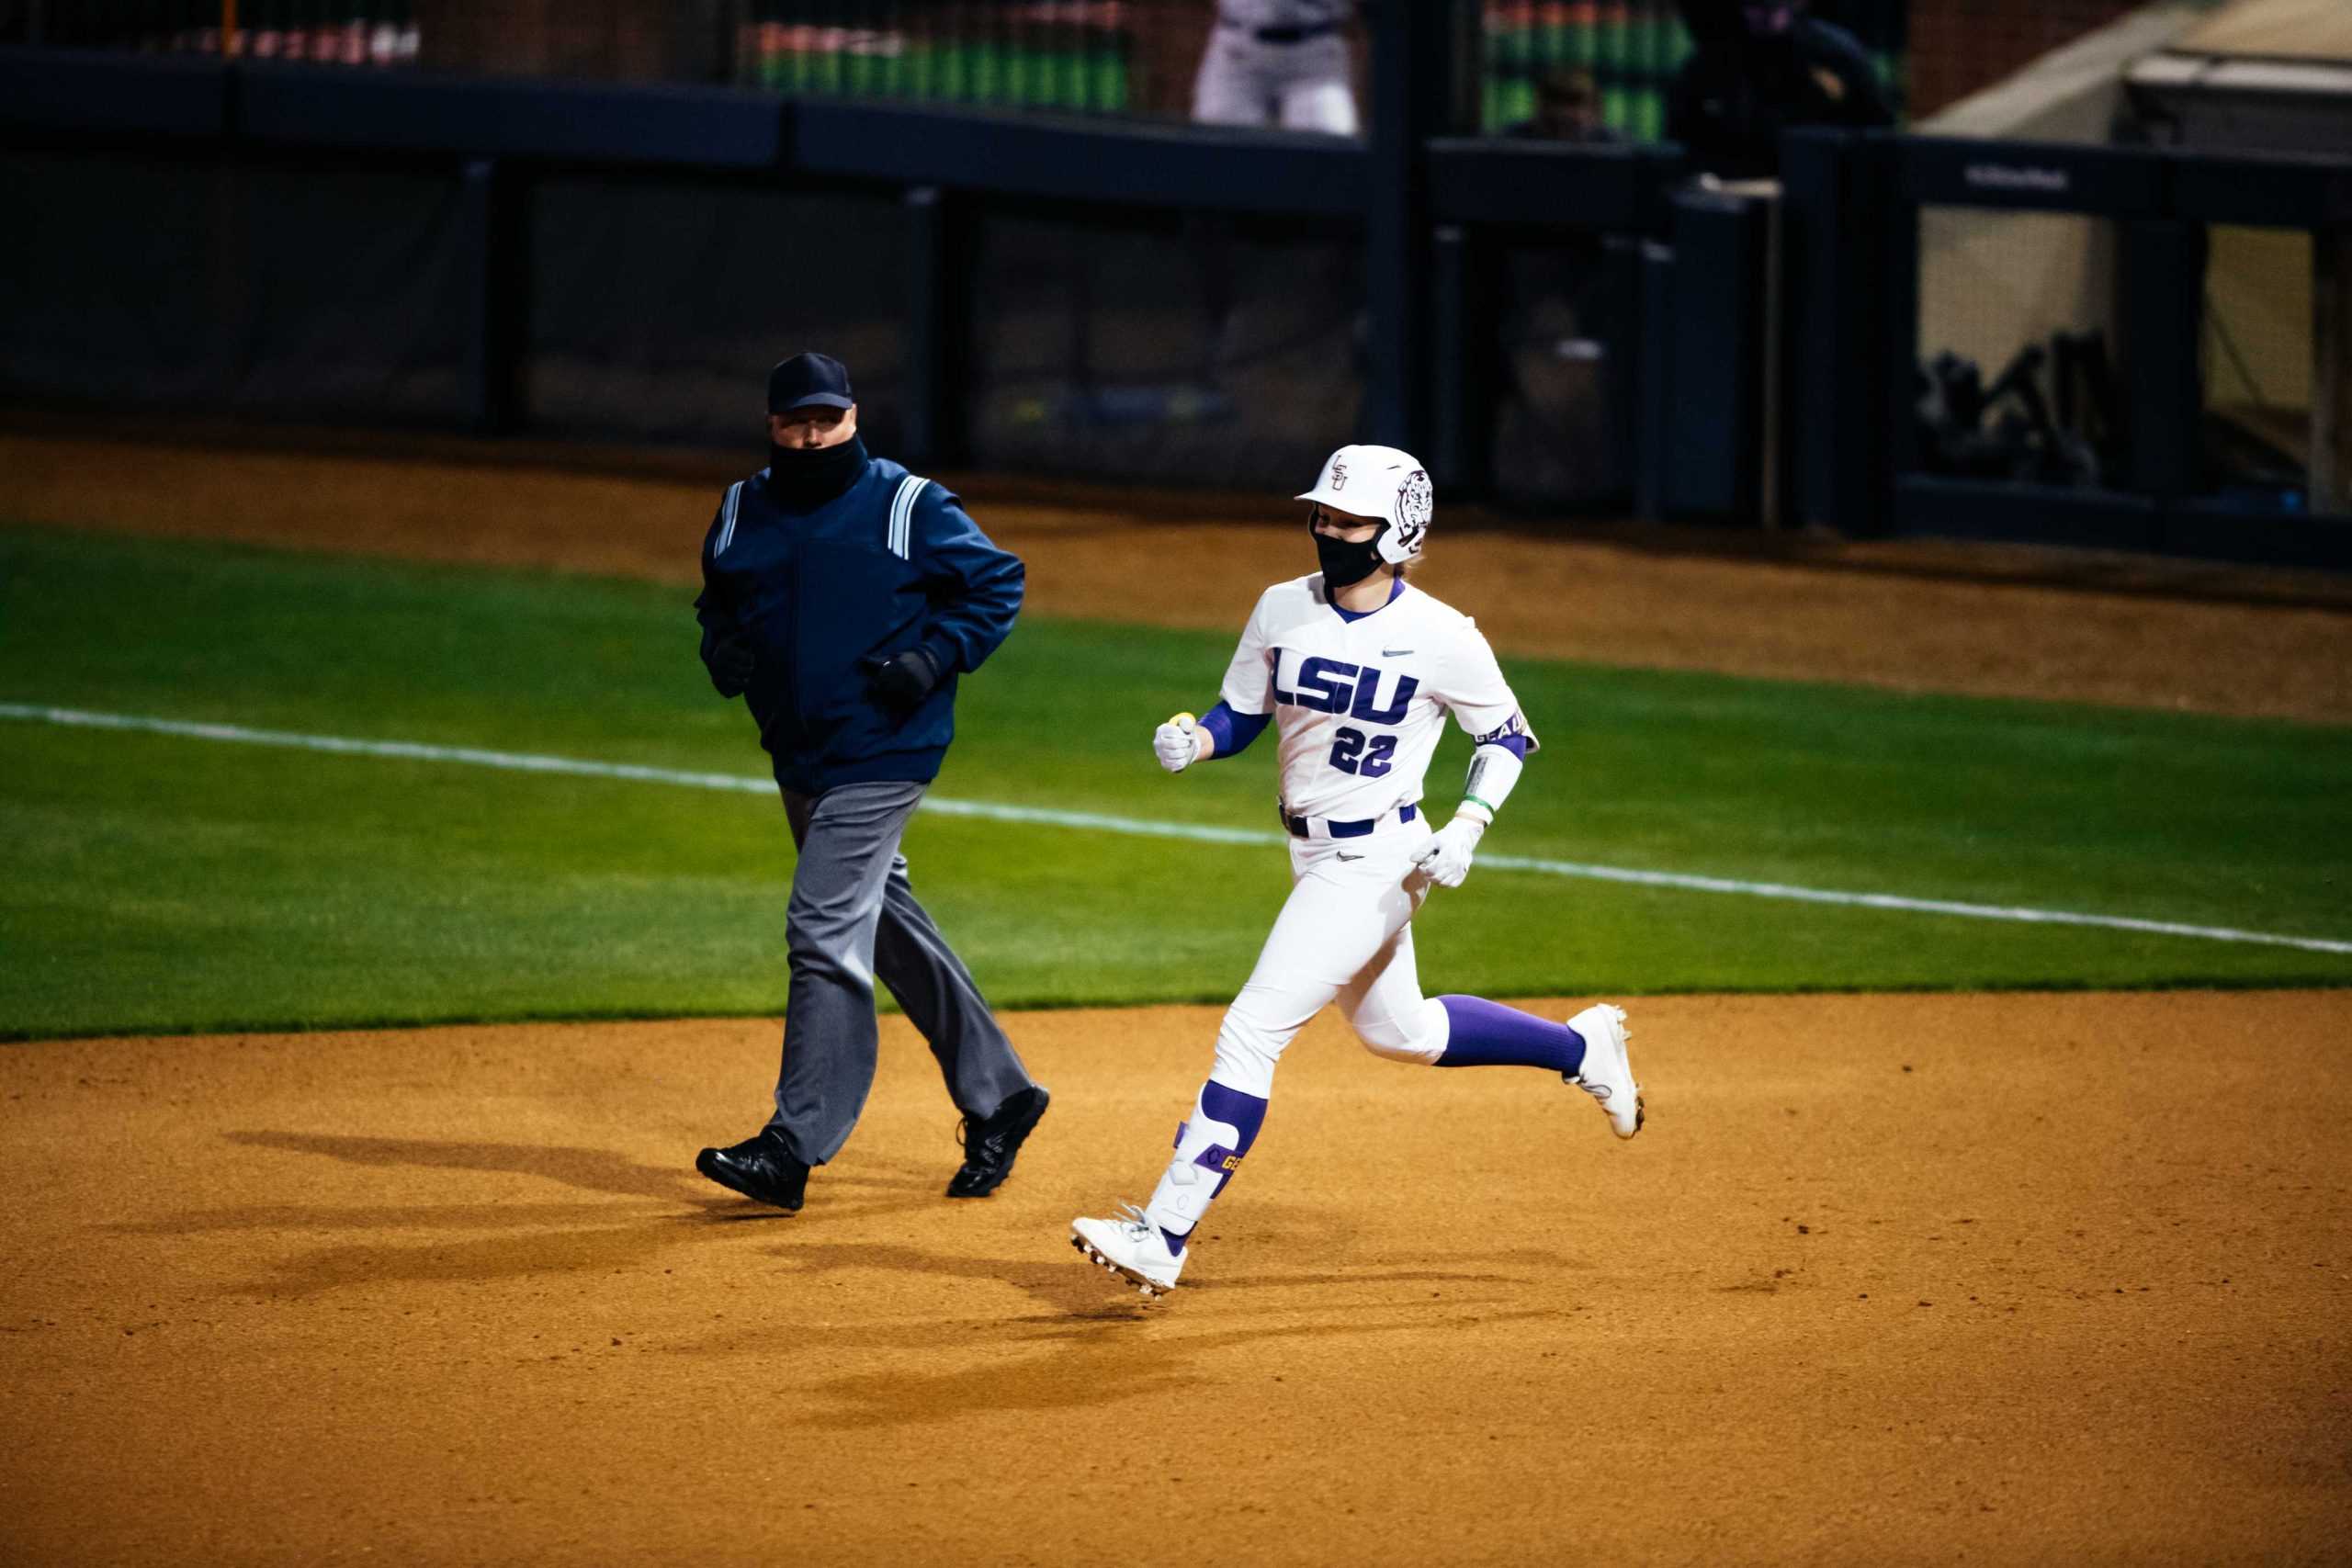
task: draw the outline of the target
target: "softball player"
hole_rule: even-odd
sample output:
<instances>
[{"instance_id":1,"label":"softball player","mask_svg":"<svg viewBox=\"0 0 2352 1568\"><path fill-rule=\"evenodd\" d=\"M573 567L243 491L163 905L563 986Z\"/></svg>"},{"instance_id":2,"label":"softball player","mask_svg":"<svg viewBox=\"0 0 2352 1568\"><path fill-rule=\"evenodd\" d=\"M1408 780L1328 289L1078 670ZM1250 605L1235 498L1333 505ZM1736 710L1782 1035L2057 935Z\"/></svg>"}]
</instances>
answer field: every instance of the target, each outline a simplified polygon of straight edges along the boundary
<instances>
[{"instance_id":1,"label":"softball player","mask_svg":"<svg viewBox=\"0 0 2352 1568\"><path fill-rule=\"evenodd\" d=\"M1354 0L1219 0L1217 14L1194 81L1193 118L1203 123L1270 127L1354 136L1360 124L1352 89L1346 28Z\"/></svg>"},{"instance_id":2,"label":"softball player","mask_svg":"<svg viewBox=\"0 0 2352 1568\"><path fill-rule=\"evenodd\" d=\"M1222 1020L1213 1067L1149 1202L1121 1219L1074 1220L1072 1244L1151 1296L1172 1289L1189 1256L1188 1239L1259 1134L1280 1054L1315 1013L1335 999L1365 1047L1390 1059L1436 1066L1523 1066L1555 1071L1598 1100L1617 1136L1631 1139L1644 1123L1644 1104L1629 1066L1623 1010L1597 1003L1561 1024L1471 996L1422 996L1409 924L1431 885L1456 887L1465 879L1476 847L1538 745L1476 623L1406 581L1406 568L1421 554L1434 506L1430 482L1415 457L1393 447L1351 445L1333 453L1306 500L1321 571L1267 589L1250 617L1216 706L1197 724L1185 713L1159 727L1152 745L1169 773L1244 750L1272 721L1277 726L1281 818L1289 834L1294 886L1247 983ZM1419 808L1424 776L1449 713L1476 739L1462 802L1443 829L1429 832Z\"/></svg>"}]
</instances>

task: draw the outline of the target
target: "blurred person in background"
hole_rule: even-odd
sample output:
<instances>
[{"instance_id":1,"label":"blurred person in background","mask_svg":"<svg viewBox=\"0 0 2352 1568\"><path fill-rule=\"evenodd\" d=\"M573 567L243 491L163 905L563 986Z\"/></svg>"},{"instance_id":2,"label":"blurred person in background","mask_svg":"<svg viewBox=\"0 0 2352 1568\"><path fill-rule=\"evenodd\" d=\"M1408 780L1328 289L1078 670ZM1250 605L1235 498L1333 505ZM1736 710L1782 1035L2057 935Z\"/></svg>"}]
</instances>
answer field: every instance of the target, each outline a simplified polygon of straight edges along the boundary
<instances>
[{"instance_id":1,"label":"blurred person in background","mask_svg":"<svg viewBox=\"0 0 2352 1568\"><path fill-rule=\"evenodd\" d=\"M1200 123L1318 131L1345 136L1358 135L1361 124L1351 81L1351 57L1347 31L1356 8L1355 0L1219 0L1195 80L1193 116Z\"/></svg>"},{"instance_id":2,"label":"blurred person in background","mask_svg":"<svg viewBox=\"0 0 2352 1568\"><path fill-rule=\"evenodd\" d=\"M1576 67L1556 67L1545 73L1536 85L1536 106L1533 117L1510 127L1505 134L1515 139L1555 141L1591 145L1617 143L1621 138L1604 123L1593 73Z\"/></svg>"},{"instance_id":3,"label":"blurred person in background","mask_svg":"<svg viewBox=\"0 0 2352 1568\"><path fill-rule=\"evenodd\" d=\"M1695 170L1724 179L1772 178L1778 174L1779 139L1784 129L1812 125L1865 128L1892 125L1893 114L1866 52L1851 34L1808 16L1805 0L1683 0L1683 10L1695 49L1668 86L1666 127L1668 139L1683 145Z\"/></svg>"},{"instance_id":4,"label":"blurred person in background","mask_svg":"<svg viewBox=\"0 0 2352 1568\"><path fill-rule=\"evenodd\" d=\"M719 694L745 699L771 760L797 852L786 920L790 976L781 1066L769 1122L743 1143L701 1150L696 1169L743 1196L792 1212L801 1208L808 1172L838 1153L863 1111L877 1066L874 980L886 984L931 1046L963 1122L964 1161L945 1190L949 1198L981 1197L999 1186L1047 1105L966 967L914 895L899 840L952 739L957 676L977 670L1011 632L1025 585L1022 561L991 543L950 491L865 448L847 368L827 355L800 354L775 366L768 383L770 465L728 490L702 546L701 657Z\"/></svg>"},{"instance_id":5,"label":"blurred person in background","mask_svg":"<svg viewBox=\"0 0 2352 1568\"><path fill-rule=\"evenodd\" d=\"M1561 229L1544 248L1530 248L1510 256L1501 299L1502 378L1494 409L1494 444L1499 469L1536 488L1603 484L1613 465L1604 448L1609 438L1607 293L1604 238L1593 230ZM1593 72L1582 67L1555 66L1537 80L1535 114L1506 130L1509 138L1589 146L1620 145L1622 138L1605 123Z\"/></svg>"},{"instance_id":6,"label":"blurred person in background","mask_svg":"<svg viewBox=\"0 0 2352 1568\"><path fill-rule=\"evenodd\" d=\"M1194 83L1193 116L1196 123L1313 131L1353 137L1362 127L1353 85L1350 30L1359 7L1356 0L1218 0ZM1198 265L1204 317L1197 382L1205 406L1223 412L1232 407L1225 373L1234 355L1238 292L1235 223L1227 213L1196 213L1184 219L1186 240ZM1351 274L1332 283L1343 298L1355 291Z\"/></svg>"}]
</instances>

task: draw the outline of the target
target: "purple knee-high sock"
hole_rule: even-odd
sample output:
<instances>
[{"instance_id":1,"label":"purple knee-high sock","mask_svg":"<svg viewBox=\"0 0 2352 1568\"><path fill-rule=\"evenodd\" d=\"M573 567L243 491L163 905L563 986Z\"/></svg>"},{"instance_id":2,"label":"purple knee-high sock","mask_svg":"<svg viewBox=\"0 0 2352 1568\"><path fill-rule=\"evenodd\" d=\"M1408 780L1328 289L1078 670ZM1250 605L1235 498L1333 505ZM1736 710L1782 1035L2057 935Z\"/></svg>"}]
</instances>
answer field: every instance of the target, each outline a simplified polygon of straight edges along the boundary
<instances>
[{"instance_id":1,"label":"purple knee-high sock","mask_svg":"<svg viewBox=\"0 0 2352 1568\"><path fill-rule=\"evenodd\" d=\"M1483 998L1465 995L1444 995L1438 998L1450 1019L1450 1036L1445 1049L1435 1064L1441 1066L1536 1066L1572 1076L1579 1070L1586 1050L1586 1040L1574 1029Z\"/></svg>"}]
</instances>

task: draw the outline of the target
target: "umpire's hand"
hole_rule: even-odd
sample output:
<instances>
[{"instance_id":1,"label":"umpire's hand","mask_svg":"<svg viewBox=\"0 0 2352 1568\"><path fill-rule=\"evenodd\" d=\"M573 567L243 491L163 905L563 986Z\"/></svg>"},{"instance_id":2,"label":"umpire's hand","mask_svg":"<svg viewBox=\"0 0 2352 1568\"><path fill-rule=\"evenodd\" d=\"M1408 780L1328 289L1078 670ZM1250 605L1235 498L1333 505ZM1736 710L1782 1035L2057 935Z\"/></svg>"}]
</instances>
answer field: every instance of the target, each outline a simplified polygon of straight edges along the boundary
<instances>
[{"instance_id":1,"label":"umpire's hand","mask_svg":"<svg viewBox=\"0 0 2352 1568\"><path fill-rule=\"evenodd\" d=\"M939 682L939 668L933 657L920 647L897 653L873 666L870 688L876 702L888 711L900 716L910 714L925 701Z\"/></svg>"},{"instance_id":2,"label":"umpire's hand","mask_svg":"<svg viewBox=\"0 0 2352 1568\"><path fill-rule=\"evenodd\" d=\"M756 666L755 655L749 642L736 633L718 634L706 631L701 654L714 686L720 695L730 699L741 694L748 688Z\"/></svg>"}]
</instances>

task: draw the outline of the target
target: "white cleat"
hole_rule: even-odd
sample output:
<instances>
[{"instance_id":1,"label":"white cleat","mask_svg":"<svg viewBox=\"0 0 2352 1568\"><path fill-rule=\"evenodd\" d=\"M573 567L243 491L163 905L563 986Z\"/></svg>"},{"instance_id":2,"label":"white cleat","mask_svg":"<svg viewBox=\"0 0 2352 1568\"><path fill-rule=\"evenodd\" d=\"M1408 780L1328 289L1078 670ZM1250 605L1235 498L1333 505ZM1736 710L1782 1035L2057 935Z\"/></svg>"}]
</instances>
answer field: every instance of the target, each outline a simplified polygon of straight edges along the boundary
<instances>
[{"instance_id":1,"label":"white cleat","mask_svg":"<svg viewBox=\"0 0 2352 1568\"><path fill-rule=\"evenodd\" d=\"M1571 1018L1567 1024L1586 1040L1588 1049L1578 1075L1564 1075L1565 1081L1585 1090L1600 1102L1619 1139L1631 1139L1643 1128L1645 1112L1640 1088L1633 1077L1627 1051L1629 1033L1623 1010L1610 1004L1595 1004Z\"/></svg>"},{"instance_id":2,"label":"white cleat","mask_svg":"<svg viewBox=\"0 0 2352 1568\"><path fill-rule=\"evenodd\" d=\"M1148 1301L1173 1290L1186 1258L1170 1251L1159 1229L1148 1221L1139 1208L1123 1204L1127 1219L1078 1218L1071 1223L1072 1245L1093 1262L1136 1286Z\"/></svg>"}]
</instances>

